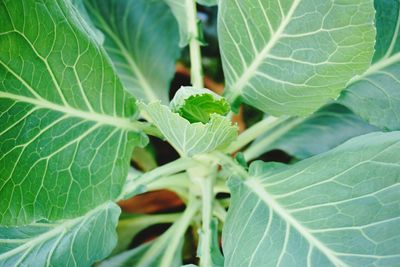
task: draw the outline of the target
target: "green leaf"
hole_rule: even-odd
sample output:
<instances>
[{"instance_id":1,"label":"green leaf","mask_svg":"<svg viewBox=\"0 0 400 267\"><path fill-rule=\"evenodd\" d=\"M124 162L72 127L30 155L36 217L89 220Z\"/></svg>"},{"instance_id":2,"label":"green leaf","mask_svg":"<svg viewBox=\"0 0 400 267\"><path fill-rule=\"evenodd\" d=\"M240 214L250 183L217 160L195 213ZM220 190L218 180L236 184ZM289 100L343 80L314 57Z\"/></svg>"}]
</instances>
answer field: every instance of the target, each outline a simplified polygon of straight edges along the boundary
<instances>
[{"instance_id":1,"label":"green leaf","mask_svg":"<svg viewBox=\"0 0 400 267\"><path fill-rule=\"evenodd\" d=\"M183 156L191 156L212 151L217 149L221 149L229 145L237 136L237 127L231 124L230 120L227 118L217 114L211 114L211 120L206 124L199 122L190 124L190 122L176 113L174 113L166 106L156 103L144 104L139 102L139 106L143 112L144 116L157 126L164 136L177 151Z\"/></svg>"},{"instance_id":2,"label":"green leaf","mask_svg":"<svg viewBox=\"0 0 400 267\"><path fill-rule=\"evenodd\" d=\"M345 105L370 123L384 129L393 130L400 130L400 37L399 33L400 27L400 6L399 1L393 0L381 1L382 0L375 0L377 37L373 64L367 69L365 73L357 77L351 81L346 90L342 92L339 102Z\"/></svg>"},{"instance_id":3,"label":"green leaf","mask_svg":"<svg viewBox=\"0 0 400 267\"><path fill-rule=\"evenodd\" d=\"M32 1L15 0L0 2L0 152L0 225L20 225L29 224L42 219L54 220L77 217L105 202L116 198L120 193L127 175L130 158L134 145L146 143L146 138L138 133L138 127L133 121L136 117L135 100L125 93L112 68L105 58L103 51L93 40L88 38L89 34L76 11L68 1Z\"/></svg>"},{"instance_id":4,"label":"green leaf","mask_svg":"<svg viewBox=\"0 0 400 267\"><path fill-rule=\"evenodd\" d=\"M191 13L187 11L192 9L194 4L192 0L164 0L165 2L170 8L179 26L180 39L179 46L181 47L185 47L193 36L193 32L192 34L188 21L189 23L189 17Z\"/></svg>"},{"instance_id":5,"label":"green leaf","mask_svg":"<svg viewBox=\"0 0 400 267\"><path fill-rule=\"evenodd\" d=\"M355 138L332 150L290 166L280 166L276 168L257 168L247 180L234 179L229 182L233 197L223 232L223 249L225 257L225 266L389 266L395 266L400 260L400 187L400 131L389 133L373 133Z\"/></svg>"},{"instance_id":6,"label":"green leaf","mask_svg":"<svg viewBox=\"0 0 400 267\"><path fill-rule=\"evenodd\" d=\"M340 1L320 1L298 0L287 1L275 0L221 0L219 4L219 23L218 29L221 53L226 81L226 94L231 103L240 98L245 102L274 116L283 114L296 115L306 115L316 110L330 99L335 98L353 76L362 73L369 66L373 52L375 33L373 24L374 10L372 0Z\"/></svg>"},{"instance_id":7,"label":"green leaf","mask_svg":"<svg viewBox=\"0 0 400 267\"><path fill-rule=\"evenodd\" d=\"M161 100L164 104L169 102L169 93L170 82L174 75L175 71L175 63L180 54L180 50L178 46L178 30L176 21L170 10L164 2L159 0L99 0L83 0L93 22L105 35L105 41L103 45L112 60L114 66L126 89L140 100L147 102Z\"/></svg>"},{"instance_id":8,"label":"green leaf","mask_svg":"<svg viewBox=\"0 0 400 267\"><path fill-rule=\"evenodd\" d=\"M260 136L250 147L246 152L254 157L257 157L266 152L275 149L283 150L299 159L302 159L325 152L356 136L362 135L374 131L378 131L379 129L366 123L359 117L345 107L337 103L333 103L323 107L301 123L285 134L278 138L275 142L264 145L264 141L268 141L268 133L264 136ZM246 158L248 161L252 158Z\"/></svg>"},{"instance_id":9,"label":"green leaf","mask_svg":"<svg viewBox=\"0 0 400 267\"><path fill-rule=\"evenodd\" d=\"M228 102L222 97L211 91L207 89L198 89L191 87L181 87L177 92L171 102L170 105L171 110L178 113L192 123L197 122L207 123L210 119L210 115L213 114L226 115L230 110L230 106Z\"/></svg>"},{"instance_id":10,"label":"green leaf","mask_svg":"<svg viewBox=\"0 0 400 267\"><path fill-rule=\"evenodd\" d=\"M92 266L93 263L106 257L112 250L116 243L117 239L115 229L120 211L119 207L115 203L108 202L92 210L83 216L69 220L60 221L53 223L35 223L27 226L6 228L7 227L0 227L0 266L29 266L33 267L52 266Z\"/></svg>"}]
</instances>

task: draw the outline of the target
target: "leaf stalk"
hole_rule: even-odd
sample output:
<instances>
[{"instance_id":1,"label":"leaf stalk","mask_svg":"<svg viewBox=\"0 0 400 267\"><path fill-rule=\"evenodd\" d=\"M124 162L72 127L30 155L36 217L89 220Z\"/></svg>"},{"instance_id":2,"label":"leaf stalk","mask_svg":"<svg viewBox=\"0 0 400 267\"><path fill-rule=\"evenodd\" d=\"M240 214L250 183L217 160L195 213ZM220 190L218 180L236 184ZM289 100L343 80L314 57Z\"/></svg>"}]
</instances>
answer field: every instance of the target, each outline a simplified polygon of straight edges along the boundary
<instances>
[{"instance_id":1,"label":"leaf stalk","mask_svg":"<svg viewBox=\"0 0 400 267\"><path fill-rule=\"evenodd\" d=\"M151 183L162 177L169 176L180 172L185 170L195 162L189 158L180 158L176 160L161 166L138 177L136 176L130 177L128 174L127 182L119 198L119 200L127 198L141 192L137 192L142 186L146 186Z\"/></svg>"},{"instance_id":2,"label":"leaf stalk","mask_svg":"<svg viewBox=\"0 0 400 267\"><path fill-rule=\"evenodd\" d=\"M201 61L200 36L199 31L197 14L196 1L192 0L192 8L187 9L188 15L188 22L190 34L189 47L190 51L191 71L191 79L192 85L196 88L204 88L204 83L202 65Z\"/></svg>"}]
</instances>

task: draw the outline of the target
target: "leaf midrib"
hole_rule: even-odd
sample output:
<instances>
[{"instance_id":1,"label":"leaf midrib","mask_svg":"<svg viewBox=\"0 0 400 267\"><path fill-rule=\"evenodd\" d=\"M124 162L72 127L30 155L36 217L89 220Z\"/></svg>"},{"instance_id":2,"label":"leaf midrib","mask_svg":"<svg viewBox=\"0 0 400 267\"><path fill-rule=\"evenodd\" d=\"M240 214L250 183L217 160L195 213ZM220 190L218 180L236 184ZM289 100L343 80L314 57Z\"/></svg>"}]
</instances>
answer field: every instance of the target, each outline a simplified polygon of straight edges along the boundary
<instances>
[{"instance_id":1,"label":"leaf midrib","mask_svg":"<svg viewBox=\"0 0 400 267\"><path fill-rule=\"evenodd\" d=\"M271 37L268 43L264 47L255 57L250 65L243 73L233 84L230 88L234 93L235 97L234 98L240 94L243 88L247 83L251 79L258 68L271 50L274 46L279 40L286 27L289 23L291 19L301 0L295 0L286 15L281 22L277 30Z\"/></svg>"},{"instance_id":2,"label":"leaf midrib","mask_svg":"<svg viewBox=\"0 0 400 267\"><path fill-rule=\"evenodd\" d=\"M336 266L344 266L342 267L349 266L335 255L334 251L333 251L312 235L308 229L302 225L288 212L263 188L262 184L255 179L251 179L243 183L253 192L271 209L287 223L293 227L303 237L314 247L322 253Z\"/></svg>"},{"instance_id":3,"label":"leaf midrib","mask_svg":"<svg viewBox=\"0 0 400 267\"><path fill-rule=\"evenodd\" d=\"M48 101L44 99L37 99L11 93L0 91L0 99L5 98L20 102L28 103L40 108L51 110L63 113L68 115L71 117L76 117L90 121L98 122L98 124L109 125L114 127L131 131L140 131L140 128L132 121L118 117L111 116L103 114L87 112L56 104Z\"/></svg>"}]
</instances>

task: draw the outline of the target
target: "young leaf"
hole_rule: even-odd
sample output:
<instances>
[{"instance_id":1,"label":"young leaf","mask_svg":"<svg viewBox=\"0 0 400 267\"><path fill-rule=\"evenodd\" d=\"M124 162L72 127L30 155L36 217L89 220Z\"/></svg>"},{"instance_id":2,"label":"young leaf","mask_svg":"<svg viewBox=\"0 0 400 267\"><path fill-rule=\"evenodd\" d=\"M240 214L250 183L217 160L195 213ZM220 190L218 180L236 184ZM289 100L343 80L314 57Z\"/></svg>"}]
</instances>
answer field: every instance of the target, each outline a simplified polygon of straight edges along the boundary
<instances>
[{"instance_id":1,"label":"young leaf","mask_svg":"<svg viewBox=\"0 0 400 267\"><path fill-rule=\"evenodd\" d=\"M134 145L143 144L146 140L138 131L137 127L132 121L136 115L136 107L133 100L124 90L104 56L103 50L87 37L88 33L79 16L69 1L33 1L13 0L0 3L0 134L0 225L25 225L42 219L55 220L79 216L100 204L118 197L125 182L132 150Z\"/></svg>"},{"instance_id":2,"label":"young leaf","mask_svg":"<svg viewBox=\"0 0 400 267\"><path fill-rule=\"evenodd\" d=\"M385 1L375 0L376 16L377 38L375 47L376 51L374 56L373 63L365 73L360 76L353 79L347 89L343 91L339 101L348 107L370 123L384 129L395 130L400 129L400 62L400 19L399 15L400 9L400 5L398 1L394 0Z\"/></svg>"},{"instance_id":3,"label":"young leaf","mask_svg":"<svg viewBox=\"0 0 400 267\"><path fill-rule=\"evenodd\" d=\"M248 157L245 159L250 160L272 149L280 149L287 152L299 159L302 159L325 152L348 140L353 137L365 134L374 131L379 131L379 129L368 124L344 106L336 103L333 103L322 108L271 144L264 145L264 140L267 141L268 135L259 137L246 151L247 155L252 155L251 159Z\"/></svg>"},{"instance_id":4,"label":"young leaf","mask_svg":"<svg viewBox=\"0 0 400 267\"><path fill-rule=\"evenodd\" d=\"M114 0L84 0L88 12L94 23L104 34L106 38L103 45L111 59L126 89L140 100L147 102L160 100L164 103L169 103L169 84L175 72L175 63L180 53L178 45L179 38L177 24L170 10L164 2L159 0L130 0L126 1Z\"/></svg>"},{"instance_id":5,"label":"young leaf","mask_svg":"<svg viewBox=\"0 0 400 267\"><path fill-rule=\"evenodd\" d=\"M117 241L115 230L120 212L119 207L113 203L108 202L92 210L83 216L74 219L61 221L53 223L35 223L27 226L7 228L5 227L0 227L0 266L29 266L33 267L52 266L90 266L95 262L104 258L111 252Z\"/></svg>"},{"instance_id":6,"label":"young leaf","mask_svg":"<svg viewBox=\"0 0 400 267\"><path fill-rule=\"evenodd\" d=\"M234 179L229 183L233 197L223 232L223 248L226 266L393 266L400 261L400 248L397 244L400 240L400 153L400 131L389 133L373 133L355 138L326 153L302 161L294 165L267 169L263 172L259 166L246 181Z\"/></svg>"},{"instance_id":7,"label":"young leaf","mask_svg":"<svg viewBox=\"0 0 400 267\"><path fill-rule=\"evenodd\" d=\"M204 153L223 148L230 144L237 137L237 127L231 124L230 120L227 118L217 114L210 114L210 121L206 124L199 122L190 124L190 122L178 114L173 112L166 106L156 103L144 104L139 102L139 106L144 113L146 118L149 118L158 128L175 149L183 156L192 156L198 154Z\"/></svg>"},{"instance_id":8,"label":"young leaf","mask_svg":"<svg viewBox=\"0 0 400 267\"><path fill-rule=\"evenodd\" d=\"M362 73L369 65L372 58L375 33L373 24L374 10L372 0L340 1L322 1L300 0L285 1L277 0L221 0L219 4L219 22L218 30L220 41L220 47L226 81L227 96L231 103L240 98L245 102L272 115L306 115L314 111L331 99L336 97L354 75Z\"/></svg>"},{"instance_id":9,"label":"young leaf","mask_svg":"<svg viewBox=\"0 0 400 267\"><path fill-rule=\"evenodd\" d=\"M210 115L214 113L225 116L230 110L230 106L228 102L222 97L211 91L207 89L198 89L191 87L181 87L177 92L171 102L170 105L171 110L178 113L192 123L197 122L207 123L210 119Z\"/></svg>"}]
</instances>

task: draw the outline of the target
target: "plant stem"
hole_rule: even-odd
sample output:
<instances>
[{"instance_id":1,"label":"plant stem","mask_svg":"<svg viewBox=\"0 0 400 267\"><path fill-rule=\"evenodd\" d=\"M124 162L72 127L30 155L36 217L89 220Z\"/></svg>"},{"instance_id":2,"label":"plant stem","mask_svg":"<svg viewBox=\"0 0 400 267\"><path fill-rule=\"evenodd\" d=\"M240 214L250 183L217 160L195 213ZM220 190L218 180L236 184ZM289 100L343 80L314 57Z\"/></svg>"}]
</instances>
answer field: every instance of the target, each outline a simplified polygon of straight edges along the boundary
<instances>
[{"instance_id":1,"label":"plant stem","mask_svg":"<svg viewBox=\"0 0 400 267\"><path fill-rule=\"evenodd\" d=\"M201 216L202 214L202 222L200 232L200 238L198 252L198 256L200 259L200 267L211 267L211 245L212 239L211 224L213 211L214 195L214 184L218 170L217 165L212 158L207 158L199 161L199 164L192 167L186 170L193 185L190 191L201 197L202 201ZM196 188L201 190L196 192Z\"/></svg>"},{"instance_id":2,"label":"plant stem","mask_svg":"<svg viewBox=\"0 0 400 267\"><path fill-rule=\"evenodd\" d=\"M188 21L190 36L189 47L190 51L191 71L191 81L193 86L197 88L203 88L204 86L203 74L202 67L201 59L200 40L199 42L200 37L198 25L196 1L192 0L192 8L189 8L188 13Z\"/></svg>"},{"instance_id":3,"label":"plant stem","mask_svg":"<svg viewBox=\"0 0 400 267\"><path fill-rule=\"evenodd\" d=\"M238 137L224 152L228 153L232 153L236 151L245 146L255 139L263 133L277 125L288 118L289 117L283 117L279 118L271 116L268 116L268 117L255 124L246 130L238 136Z\"/></svg>"},{"instance_id":4,"label":"plant stem","mask_svg":"<svg viewBox=\"0 0 400 267\"><path fill-rule=\"evenodd\" d=\"M181 173L176 174L169 176L165 176L147 185L147 189L150 191L165 189L175 192L182 200L182 201L187 202L188 200L188 192L192 185L191 181L190 181L188 176L187 173L183 172Z\"/></svg>"},{"instance_id":5,"label":"plant stem","mask_svg":"<svg viewBox=\"0 0 400 267\"><path fill-rule=\"evenodd\" d=\"M184 235L192 220L198 211L200 206L200 201L191 193L190 198L187 206L185 210L179 218L167 231L154 241L141 257L139 262L137 262L135 266L148 266L149 263L154 261L155 255L163 255L161 260L157 266L165 267L169 267L173 265L174 257L176 255L180 243L183 242Z\"/></svg>"},{"instance_id":6,"label":"plant stem","mask_svg":"<svg viewBox=\"0 0 400 267\"><path fill-rule=\"evenodd\" d=\"M118 223L118 226L121 227L131 226L131 227L135 226L139 228L144 225L152 225L166 223L172 223L179 219L182 215L179 213L169 213L165 214L158 214L142 215L131 217L125 218L121 218Z\"/></svg>"},{"instance_id":7,"label":"plant stem","mask_svg":"<svg viewBox=\"0 0 400 267\"><path fill-rule=\"evenodd\" d=\"M251 146L243 152L245 160L249 161L261 155L268 147L270 145L278 139L283 135L288 132L296 126L303 121L303 118L296 118L290 117L292 118L287 118L285 121L280 123L280 127L276 129L275 129L262 140L258 143L257 142L257 146Z\"/></svg>"},{"instance_id":8,"label":"plant stem","mask_svg":"<svg viewBox=\"0 0 400 267\"><path fill-rule=\"evenodd\" d=\"M200 266L205 267L212 266L210 250L212 241L211 224L213 209L214 192L213 191L214 178L215 174L213 172L210 176L202 178L201 188L202 196L202 222L200 252L201 250L200 259Z\"/></svg>"},{"instance_id":9,"label":"plant stem","mask_svg":"<svg viewBox=\"0 0 400 267\"><path fill-rule=\"evenodd\" d=\"M147 185L147 188L152 191L162 189L168 189L173 190L177 188L183 188L187 189L190 188L191 184L189 179L186 173L179 173L169 176L164 176L152 182Z\"/></svg>"},{"instance_id":10,"label":"plant stem","mask_svg":"<svg viewBox=\"0 0 400 267\"><path fill-rule=\"evenodd\" d=\"M200 202L192 195L189 200L188 205L181 217L171 228L171 232L172 236L165 252L161 261L161 267L171 267L177 248L184 237L183 237L187 229L188 228L193 217L196 213L200 206Z\"/></svg>"},{"instance_id":11,"label":"plant stem","mask_svg":"<svg viewBox=\"0 0 400 267\"><path fill-rule=\"evenodd\" d=\"M187 169L187 168L193 164L193 160L188 158L180 158L167 164L161 166L138 177L130 177L128 176L127 183L124 188L118 200L128 197L133 196L141 186L145 186L161 177L172 175Z\"/></svg>"}]
</instances>

